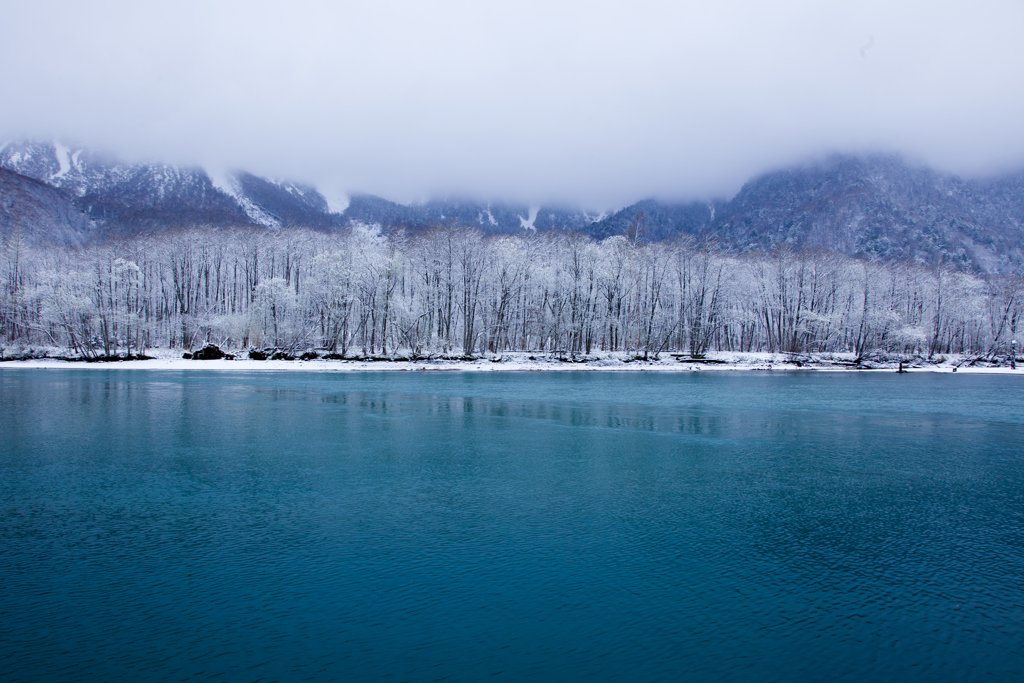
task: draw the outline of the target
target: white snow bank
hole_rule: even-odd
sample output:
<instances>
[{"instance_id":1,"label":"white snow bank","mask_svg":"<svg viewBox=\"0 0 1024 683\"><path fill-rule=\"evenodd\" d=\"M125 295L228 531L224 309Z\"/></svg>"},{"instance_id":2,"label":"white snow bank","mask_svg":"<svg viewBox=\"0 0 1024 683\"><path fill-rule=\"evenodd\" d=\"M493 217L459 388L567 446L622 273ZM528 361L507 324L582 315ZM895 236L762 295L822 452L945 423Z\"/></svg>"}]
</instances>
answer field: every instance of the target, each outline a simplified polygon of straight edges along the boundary
<instances>
[{"instance_id":1,"label":"white snow bank","mask_svg":"<svg viewBox=\"0 0 1024 683\"><path fill-rule=\"evenodd\" d=\"M0 370L20 368L84 368L102 370L155 370L200 371L208 370L255 371L369 372L386 371L524 372L529 371L564 372L655 372L670 373L707 371L718 372L739 371L834 372L895 372L897 363L859 366L850 365L853 359L837 354L827 356L793 358L780 354L758 353L741 353L719 354L701 361L678 355L662 354L658 360L633 360L621 354L598 353L585 357L570 358L522 353L490 355L471 361L441 359L382 361L357 360L259 361L246 359L197 361L180 358L180 351L150 350L148 354L158 356L152 360L93 363L50 359L0 362ZM906 364L904 369L909 373L926 372L970 374L1018 374L1024 377L1024 363L1018 368L956 365L968 359L949 357L940 363L921 365Z\"/></svg>"}]
</instances>

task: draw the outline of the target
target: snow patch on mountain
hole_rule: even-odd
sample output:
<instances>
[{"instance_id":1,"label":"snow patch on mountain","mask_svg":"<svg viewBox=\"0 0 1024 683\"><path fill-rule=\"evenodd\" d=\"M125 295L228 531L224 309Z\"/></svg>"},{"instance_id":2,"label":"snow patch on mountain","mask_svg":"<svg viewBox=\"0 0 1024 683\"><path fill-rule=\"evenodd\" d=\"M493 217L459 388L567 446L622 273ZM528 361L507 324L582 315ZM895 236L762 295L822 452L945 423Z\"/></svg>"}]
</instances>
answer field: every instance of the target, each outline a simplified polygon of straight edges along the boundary
<instances>
[{"instance_id":1,"label":"snow patch on mountain","mask_svg":"<svg viewBox=\"0 0 1024 683\"><path fill-rule=\"evenodd\" d=\"M281 222L275 217L264 210L249 199L243 196L239 196L237 200L242 209L254 223L268 227L277 228L281 226Z\"/></svg>"},{"instance_id":2,"label":"snow patch on mountain","mask_svg":"<svg viewBox=\"0 0 1024 683\"><path fill-rule=\"evenodd\" d=\"M482 226L498 226L498 223L492 213L489 204L486 208L478 212L477 223ZM485 219L485 213L486 215L486 222Z\"/></svg>"},{"instance_id":3,"label":"snow patch on mountain","mask_svg":"<svg viewBox=\"0 0 1024 683\"><path fill-rule=\"evenodd\" d=\"M300 198L305 198L306 194L304 190L293 183L281 179L265 178L266 181L293 196L296 196Z\"/></svg>"},{"instance_id":4,"label":"snow patch on mountain","mask_svg":"<svg viewBox=\"0 0 1024 683\"><path fill-rule=\"evenodd\" d=\"M58 141L54 139L53 145L55 156L59 166L59 170L49 178L51 181L58 180L65 177L72 167L70 149L62 144Z\"/></svg>"},{"instance_id":5,"label":"snow patch on mountain","mask_svg":"<svg viewBox=\"0 0 1024 683\"><path fill-rule=\"evenodd\" d=\"M233 174L218 170L212 170L207 169L206 172L214 188L234 199L246 214L254 223L268 227L278 228L282 225L278 219L263 209L250 199L242 192L240 184Z\"/></svg>"},{"instance_id":6,"label":"snow patch on mountain","mask_svg":"<svg viewBox=\"0 0 1024 683\"><path fill-rule=\"evenodd\" d=\"M317 188L327 202L328 206L329 212L333 214L340 214L344 213L351 203L349 196L345 193L337 190L325 190Z\"/></svg>"},{"instance_id":7,"label":"snow patch on mountain","mask_svg":"<svg viewBox=\"0 0 1024 683\"><path fill-rule=\"evenodd\" d=\"M237 199L239 192L237 183L230 174L224 172L219 170L204 169L214 188L233 198Z\"/></svg>"},{"instance_id":8,"label":"snow patch on mountain","mask_svg":"<svg viewBox=\"0 0 1024 683\"><path fill-rule=\"evenodd\" d=\"M536 230L535 224L540 208L539 206L531 206L529 210L528 218L519 217L522 228L528 230Z\"/></svg>"}]
</instances>

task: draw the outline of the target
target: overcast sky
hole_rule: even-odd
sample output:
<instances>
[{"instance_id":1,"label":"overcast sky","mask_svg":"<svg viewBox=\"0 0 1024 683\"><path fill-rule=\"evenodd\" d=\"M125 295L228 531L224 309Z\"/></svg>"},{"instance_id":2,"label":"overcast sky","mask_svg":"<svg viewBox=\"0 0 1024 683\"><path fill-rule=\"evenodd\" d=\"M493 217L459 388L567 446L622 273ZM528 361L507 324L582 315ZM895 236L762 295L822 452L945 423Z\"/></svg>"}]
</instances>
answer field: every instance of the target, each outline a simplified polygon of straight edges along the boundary
<instances>
[{"instance_id":1,"label":"overcast sky","mask_svg":"<svg viewBox=\"0 0 1024 683\"><path fill-rule=\"evenodd\" d=\"M245 168L257 173L312 182L325 191L370 192L403 202L447 193L538 202L556 200L604 209L648 196L680 199L731 195L753 174L836 151L893 150L921 162L968 176L1024 167L1024 1L995 2L728 2L369 2L107 3L0 0L0 136L69 139L131 158Z\"/></svg>"}]
</instances>

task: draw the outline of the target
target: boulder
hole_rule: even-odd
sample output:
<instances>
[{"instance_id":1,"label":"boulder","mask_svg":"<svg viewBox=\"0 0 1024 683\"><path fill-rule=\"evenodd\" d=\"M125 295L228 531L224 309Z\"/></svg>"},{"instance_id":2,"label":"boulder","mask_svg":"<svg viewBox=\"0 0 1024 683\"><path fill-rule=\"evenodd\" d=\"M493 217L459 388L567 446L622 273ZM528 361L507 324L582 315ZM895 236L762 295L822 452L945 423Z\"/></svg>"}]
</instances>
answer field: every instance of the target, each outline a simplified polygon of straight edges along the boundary
<instances>
[{"instance_id":1,"label":"boulder","mask_svg":"<svg viewBox=\"0 0 1024 683\"><path fill-rule=\"evenodd\" d=\"M192 353L192 360L214 360L224 358L225 353L214 344L208 344L198 351Z\"/></svg>"}]
</instances>

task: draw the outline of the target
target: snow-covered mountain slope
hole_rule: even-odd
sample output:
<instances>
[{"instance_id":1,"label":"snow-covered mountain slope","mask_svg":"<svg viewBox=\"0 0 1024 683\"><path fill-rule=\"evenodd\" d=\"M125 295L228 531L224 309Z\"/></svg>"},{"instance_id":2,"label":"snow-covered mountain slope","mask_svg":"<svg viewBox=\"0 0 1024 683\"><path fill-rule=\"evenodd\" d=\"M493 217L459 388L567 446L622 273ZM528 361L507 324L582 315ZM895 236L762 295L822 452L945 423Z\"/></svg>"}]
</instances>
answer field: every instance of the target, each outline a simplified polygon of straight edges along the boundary
<instances>
[{"instance_id":1,"label":"snow-covered mountain slope","mask_svg":"<svg viewBox=\"0 0 1024 683\"><path fill-rule=\"evenodd\" d=\"M19 141L10 143L0 149L0 166L9 170L45 183L53 187L65 189L71 195L80 196L88 184L96 181L89 179L91 173L87 159L83 159L84 149L72 149L57 141L46 143Z\"/></svg>"},{"instance_id":2,"label":"snow-covered mountain slope","mask_svg":"<svg viewBox=\"0 0 1024 683\"><path fill-rule=\"evenodd\" d=\"M108 232L135 233L188 225L231 226L258 225L271 228L297 226L325 228L336 227L342 223L330 210L326 201L314 188L290 183L270 181L243 172L211 174L199 167L181 167L164 164L128 164L79 148L55 142L15 142L0 148L0 166L60 190L94 221Z\"/></svg>"},{"instance_id":3,"label":"snow-covered mountain slope","mask_svg":"<svg viewBox=\"0 0 1024 683\"><path fill-rule=\"evenodd\" d=\"M837 155L816 164L768 173L749 181L732 200L672 205L648 200L629 206L597 224L592 232L600 235L623 234L630 222L641 217L647 233L656 240L678 233L711 237L739 252L772 249L785 244L796 249L819 248L854 256L950 265L960 268L990 272L1018 272L1024 269L1024 172L987 180L968 181L929 169L910 166L897 156L859 156Z\"/></svg>"},{"instance_id":4,"label":"snow-covered mountain slope","mask_svg":"<svg viewBox=\"0 0 1024 683\"><path fill-rule=\"evenodd\" d=\"M390 228L399 227L414 231L424 230L432 227L454 225L475 227L486 233L516 234L528 230L566 230L586 232L596 219L581 211L556 207L532 207L524 204L494 203L483 203L458 199L436 199L421 204L405 205L395 203L370 195L354 195L343 215L346 219L368 224L378 224Z\"/></svg>"},{"instance_id":5,"label":"snow-covered mountain slope","mask_svg":"<svg viewBox=\"0 0 1024 683\"><path fill-rule=\"evenodd\" d=\"M80 245L94 239L96 226L64 193L44 183L0 167L0 238L7 240L21 238L30 243L52 243Z\"/></svg>"},{"instance_id":6,"label":"snow-covered mountain slope","mask_svg":"<svg viewBox=\"0 0 1024 683\"><path fill-rule=\"evenodd\" d=\"M436 200L414 205L401 205L368 195L360 195L342 200L332 195L331 203L312 186L267 179L243 171L225 172L158 164L129 164L60 141L42 142L20 141L0 147L0 166L48 185L62 192L106 234L146 232L187 225L230 226L263 226L269 228L307 227L328 230L337 229L354 221L394 229L422 230L437 225L474 225L486 232L516 233L524 228L584 230L594 220L582 212L550 207L534 207L453 199Z\"/></svg>"},{"instance_id":7,"label":"snow-covered mountain slope","mask_svg":"<svg viewBox=\"0 0 1024 683\"><path fill-rule=\"evenodd\" d=\"M974 182L908 164L896 156L834 156L815 164L767 173L748 182L733 199L684 203L644 200L607 216L590 215L580 210L455 199L439 199L407 206L369 195L327 199L311 186L262 178L246 172L209 172L201 168L119 162L89 150L56 142L15 142L0 148L0 167L35 180L58 193L42 201L41 189L14 191L11 179L3 188L5 226L18 223L31 232L40 220L40 233L58 241L81 242L112 234L132 234L183 226L230 226L281 229L305 227L331 231L355 223L416 232L436 226L474 226L488 234L554 230L580 231L599 239L640 228L641 240L665 240L681 233L710 238L737 252L772 249L781 246L825 249L853 256L923 262L989 272L1024 271L1024 172Z\"/></svg>"},{"instance_id":8,"label":"snow-covered mountain slope","mask_svg":"<svg viewBox=\"0 0 1024 683\"><path fill-rule=\"evenodd\" d=\"M289 182L269 180L244 172L238 172L232 176L233 186L238 189L236 196L265 214L269 215L278 226L285 227L299 226L326 229L339 227L342 223L338 215L332 214L325 198L314 187Z\"/></svg>"},{"instance_id":9,"label":"snow-covered mountain slope","mask_svg":"<svg viewBox=\"0 0 1024 683\"><path fill-rule=\"evenodd\" d=\"M83 211L108 232L135 233L185 225L234 226L262 226L270 228L305 227L330 230L339 228L353 221L415 231L448 224L475 225L485 232L516 233L528 222L532 229L559 229L584 230L595 220L582 212L550 207L534 207L453 199L436 200L414 205L401 205L366 194L344 199L332 194L330 202L317 189L306 185L264 178L242 171L229 172L156 164L127 164L86 149L58 142L21 142L0 147L0 166L62 190Z\"/></svg>"}]
</instances>

